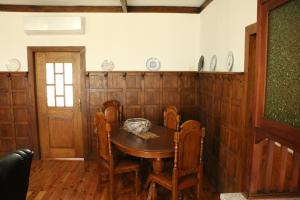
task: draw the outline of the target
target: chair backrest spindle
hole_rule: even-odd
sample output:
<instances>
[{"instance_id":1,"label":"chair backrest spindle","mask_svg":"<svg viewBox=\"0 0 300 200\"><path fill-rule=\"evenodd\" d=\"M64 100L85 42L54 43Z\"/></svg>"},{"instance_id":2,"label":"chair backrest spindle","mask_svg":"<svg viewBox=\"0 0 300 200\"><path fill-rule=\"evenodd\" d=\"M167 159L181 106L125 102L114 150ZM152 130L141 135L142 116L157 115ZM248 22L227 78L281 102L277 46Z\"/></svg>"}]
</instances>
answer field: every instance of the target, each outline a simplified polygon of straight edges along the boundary
<instances>
[{"instance_id":1,"label":"chair backrest spindle","mask_svg":"<svg viewBox=\"0 0 300 200\"><path fill-rule=\"evenodd\" d=\"M174 106L167 106L165 110L164 111L163 115L164 119L164 126L171 129L176 130L178 131L180 127L180 116L176 107Z\"/></svg>"}]
</instances>

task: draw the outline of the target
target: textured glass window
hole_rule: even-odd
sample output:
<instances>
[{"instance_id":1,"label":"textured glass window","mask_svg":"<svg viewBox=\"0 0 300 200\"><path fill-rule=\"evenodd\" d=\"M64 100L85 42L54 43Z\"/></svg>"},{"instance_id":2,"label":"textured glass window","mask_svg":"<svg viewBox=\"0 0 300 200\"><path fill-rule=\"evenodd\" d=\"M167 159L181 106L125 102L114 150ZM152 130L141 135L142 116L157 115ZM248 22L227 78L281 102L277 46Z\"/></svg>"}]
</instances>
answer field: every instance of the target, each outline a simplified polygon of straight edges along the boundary
<instances>
[{"instance_id":1,"label":"textured glass window","mask_svg":"<svg viewBox=\"0 0 300 200\"><path fill-rule=\"evenodd\" d=\"M286 124L295 128L300 129L300 0L292 0L287 3L275 9L269 13L268 36L267 70L266 79L266 95L264 115L266 119L274 120Z\"/></svg>"}]
</instances>

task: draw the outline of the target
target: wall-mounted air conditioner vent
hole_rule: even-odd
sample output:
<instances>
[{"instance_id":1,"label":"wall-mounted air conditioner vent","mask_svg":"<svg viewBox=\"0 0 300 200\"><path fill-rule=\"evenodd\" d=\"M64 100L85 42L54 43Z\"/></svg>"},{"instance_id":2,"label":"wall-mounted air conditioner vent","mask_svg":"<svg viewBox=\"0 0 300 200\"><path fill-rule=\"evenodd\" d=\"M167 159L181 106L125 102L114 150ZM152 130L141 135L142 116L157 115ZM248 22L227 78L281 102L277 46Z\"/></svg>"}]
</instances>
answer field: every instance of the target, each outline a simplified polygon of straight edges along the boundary
<instances>
[{"instance_id":1,"label":"wall-mounted air conditioner vent","mask_svg":"<svg viewBox=\"0 0 300 200\"><path fill-rule=\"evenodd\" d=\"M24 31L28 34L83 34L84 32L84 25L83 21L84 21L82 17L70 16L65 17L59 16L29 16L23 18L23 25Z\"/></svg>"}]
</instances>

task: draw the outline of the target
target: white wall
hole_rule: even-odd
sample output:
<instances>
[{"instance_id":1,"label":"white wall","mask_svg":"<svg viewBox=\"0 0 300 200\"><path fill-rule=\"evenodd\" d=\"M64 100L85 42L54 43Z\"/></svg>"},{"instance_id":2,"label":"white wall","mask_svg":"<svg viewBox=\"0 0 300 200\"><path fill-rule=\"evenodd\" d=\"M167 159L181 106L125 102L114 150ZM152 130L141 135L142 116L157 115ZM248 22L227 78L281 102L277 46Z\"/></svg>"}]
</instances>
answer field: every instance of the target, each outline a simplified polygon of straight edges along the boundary
<instances>
[{"instance_id":1,"label":"white wall","mask_svg":"<svg viewBox=\"0 0 300 200\"><path fill-rule=\"evenodd\" d=\"M210 60L213 54L216 54L217 58L218 58L216 71L226 71L226 63L228 52L233 50L234 58L234 64L233 71L237 71L239 72L244 71L244 58L245 36L245 27L257 21L257 0L213 0L200 15L200 55L204 55L205 59L204 71L209 71Z\"/></svg>"},{"instance_id":2,"label":"white wall","mask_svg":"<svg viewBox=\"0 0 300 200\"><path fill-rule=\"evenodd\" d=\"M162 65L161 70L168 71L187 71L196 70L197 66L199 51L199 37L200 33L199 20L199 15L193 14L147 14L135 13L131 14L115 13L85 13L75 14L41 13L18 13L0 12L0 22L1 26L0 35L0 71L6 71L5 63L11 58L17 58L21 61L22 65L21 71L27 71L27 46L86 46L86 66L88 71L99 71L102 61L106 59L112 59L116 66L114 70L123 70L142 71L146 70L145 63L148 57L156 57L160 59ZM26 35L23 30L23 16L33 16L31 15L44 16L49 16L53 15L58 16L64 16L73 15L85 17L86 25L86 33L83 35L39 35Z\"/></svg>"}]
</instances>

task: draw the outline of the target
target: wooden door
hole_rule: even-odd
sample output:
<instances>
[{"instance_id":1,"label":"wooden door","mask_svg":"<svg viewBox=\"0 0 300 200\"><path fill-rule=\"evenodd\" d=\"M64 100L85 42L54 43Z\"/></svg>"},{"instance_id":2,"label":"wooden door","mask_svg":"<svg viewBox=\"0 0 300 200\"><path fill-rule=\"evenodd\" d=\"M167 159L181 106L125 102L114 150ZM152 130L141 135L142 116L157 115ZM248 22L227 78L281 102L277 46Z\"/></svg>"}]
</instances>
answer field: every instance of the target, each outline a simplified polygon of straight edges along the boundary
<instances>
[{"instance_id":1,"label":"wooden door","mask_svg":"<svg viewBox=\"0 0 300 200\"><path fill-rule=\"evenodd\" d=\"M35 55L36 73L35 71L36 81L38 116L39 131L41 154L41 159L68 158L83 158L83 147L82 126L80 102L80 53L72 52L37 52Z\"/></svg>"}]
</instances>

